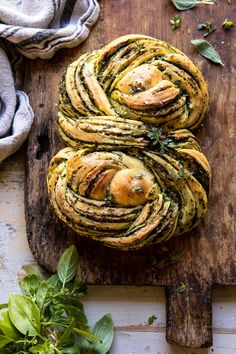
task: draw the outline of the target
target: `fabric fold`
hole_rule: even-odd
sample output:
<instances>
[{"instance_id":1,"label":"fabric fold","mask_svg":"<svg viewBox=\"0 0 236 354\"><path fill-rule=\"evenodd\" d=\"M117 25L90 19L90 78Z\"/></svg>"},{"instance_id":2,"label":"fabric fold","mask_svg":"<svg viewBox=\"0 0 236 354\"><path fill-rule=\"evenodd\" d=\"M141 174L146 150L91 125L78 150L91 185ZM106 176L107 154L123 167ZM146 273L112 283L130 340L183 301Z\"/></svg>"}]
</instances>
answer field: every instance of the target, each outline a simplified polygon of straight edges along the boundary
<instances>
[{"instance_id":1,"label":"fabric fold","mask_svg":"<svg viewBox=\"0 0 236 354\"><path fill-rule=\"evenodd\" d=\"M11 67L15 63L10 63L5 51L6 46L4 45L7 41L15 51L28 58L33 59L39 58L44 59L49 59L54 55L56 51L62 48L71 48L76 46L83 42L88 36L91 28L98 18L99 12L99 6L96 0L20 0L16 1L12 0L1 0L0 9L0 120L0 163L7 157L18 149L27 136L33 121L33 112L26 94L21 91L16 90Z\"/></svg>"}]
</instances>

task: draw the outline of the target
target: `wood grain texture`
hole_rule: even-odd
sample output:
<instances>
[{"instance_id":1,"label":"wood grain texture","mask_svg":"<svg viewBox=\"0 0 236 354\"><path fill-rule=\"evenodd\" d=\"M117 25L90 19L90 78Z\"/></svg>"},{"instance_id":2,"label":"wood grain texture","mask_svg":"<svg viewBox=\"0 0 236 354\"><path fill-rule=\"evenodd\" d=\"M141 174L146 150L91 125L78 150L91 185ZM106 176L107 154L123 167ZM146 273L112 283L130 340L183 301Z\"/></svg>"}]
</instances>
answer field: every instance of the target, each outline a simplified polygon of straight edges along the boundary
<instances>
[{"instance_id":1,"label":"wood grain texture","mask_svg":"<svg viewBox=\"0 0 236 354\"><path fill-rule=\"evenodd\" d=\"M211 6L200 5L192 10L180 13L182 21L181 28L173 32L168 20L178 12L167 0L155 1L151 0L115 1L102 0L101 5L101 14L98 22L93 29L88 40L78 48L59 51L51 61L26 61L24 89L29 93L35 114L35 121L28 140L26 173L27 177L25 198L27 231L30 248L40 264L49 270L55 270L58 258L67 245L73 242L77 245L81 259L79 272L91 284L123 284L167 286L167 340L172 343L196 348L210 346L212 341L211 320L211 289L214 284L236 284L235 231L235 206L236 188L233 177L236 173L236 159L234 149L236 145L236 130L234 100L236 62L235 57L236 44L233 40L233 31L222 31L221 24L225 18L232 19L235 6L223 1ZM166 245L170 251L163 251L159 245L134 252L125 252L113 250L89 240L77 236L57 219L49 204L46 188L46 174L48 163L52 157L63 145L57 133L56 118L58 107L58 84L65 67L83 53L99 48L114 38L128 33L142 33L166 40L186 53L201 69L208 82L211 98L211 109L202 126L196 133L203 149L211 164L213 172L213 178L208 212L201 226L186 235L169 241ZM197 24L213 18L218 29L208 38L220 54L225 64L225 68L212 64L200 56L191 45L190 39L202 37L196 28ZM171 256L179 251L182 255L178 263L171 263ZM181 282L188 284L184 294L179 294L177 289ZM151 256L155 257L156 262L151 262Z\"/></svg>"}]
</instances>

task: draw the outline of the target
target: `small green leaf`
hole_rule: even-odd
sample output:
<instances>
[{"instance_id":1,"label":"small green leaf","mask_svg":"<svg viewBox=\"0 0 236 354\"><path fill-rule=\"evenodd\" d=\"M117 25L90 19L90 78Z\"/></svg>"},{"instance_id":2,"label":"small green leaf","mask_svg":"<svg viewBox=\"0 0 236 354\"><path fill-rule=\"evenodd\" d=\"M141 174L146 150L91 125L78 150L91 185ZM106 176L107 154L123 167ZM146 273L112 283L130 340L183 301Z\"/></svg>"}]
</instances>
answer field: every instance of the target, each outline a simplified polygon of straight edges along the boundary
<instances>
[{"instance_id":1,"label":"small green leaf","mask_svg":"<svg viewBox=\"0 0 236 354\"><path fill-rule=\"evenodd\" d=\"M231 21L227 19L226 18L222 24L222 27L226 30L227 30L232 27L234 26L234 22Z\"/></svg>"},{"instance_id":2,"label":"small green leaf","mask_svg":"<svg viewBox=\"0 0 236 354\"><path fill-rule=\"evenodd\" d=\"M153 315L149 317L148 320L148 324L151 325L152 325L157 318L155 315Z\"/></svg>"},{"instance_id":3,"label":"small green leaf","mask_svg":"<svg viewBox=\"0 0 236 354\"><path fill-rule=\"evenodd\" d=\"M180 293L181 294L185 292L187 285L186 283L181 282L181 284L178 288L177 290L179 294Z\"/></svg>"},{"instance_id":4,"label":"small green leaf","mask_svg":"<svg viewBox=\"0 0 236 354\"><path fill-rule=\"evenodd\" d=\"M176 15L170 19L171 26L173 30L174 30L180 27L181 21L181 19L179 15Z\"/></svg>"},{"instance_id":5,"label":"small green leaf","mask_svg":"<svg viewBox=\"0 0 236 354\"><path fill-rule=\"evenodd\" d=\"M59 261L57 270L58 276L63 285L73 279L77 272L79 259L78 253L76 247L72 245L63 253Z\"/></svg>"},{"instance_id":6,"label":"small green leaf","mask_svg":"<svg viewBox=\"0 0 236 354\"><path fill-rule=\"evenodd\" d=\"M9 301L8 306L10 319L13 324L22 334L26 335L26 332L30 336L34 336L40 333L40 312L38 308L33 301L25 296L20 295L16 293L11 293L9 297Z\"/></svg>"},{"instance_id":7,"label":"small green leaf","mask_svg":"<svg viewBox=\"0 0 236 354\"><path fill-rule=\"evenodd\" d=\"M219 55L211 44L207 41L203 39L194 39L196 40L191 40L191 42L196 48L202 56L217 64L224 66L224 65Z\"/></svg>"},{"instance_id":8,"label":"small green leaf","mask_svg":"<svg viewBox=\"0 0 236 354\"><path fill-rule=\"evenodd\" d=\"M175 263L179 261L181 258L181 254L182 253L178 252L176 254L171 256L170 259L171 257L171 263Z\"/></svg>"},{"instance_id":9,"label":"small green leaf","mask_svg":"<svg viewBox=\"0 0 236 354\"><path fill-rule=\"evenodd\" d=\"M0 348L2 348L9 343L12 342L12 339L7 337L3 335L0 335Z\"/></svg>"}]
</instances>

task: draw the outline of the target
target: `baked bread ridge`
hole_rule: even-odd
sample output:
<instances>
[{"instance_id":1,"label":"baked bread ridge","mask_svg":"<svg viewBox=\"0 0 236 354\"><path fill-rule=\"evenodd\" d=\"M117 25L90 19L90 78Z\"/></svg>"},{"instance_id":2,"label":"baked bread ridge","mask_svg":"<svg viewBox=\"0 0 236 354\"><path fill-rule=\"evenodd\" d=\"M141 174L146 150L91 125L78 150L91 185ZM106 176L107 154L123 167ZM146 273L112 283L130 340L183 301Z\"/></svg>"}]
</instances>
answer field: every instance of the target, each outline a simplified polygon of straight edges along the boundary
<instances>
[{"instance_id":1,"label":"baked bread ridge","mask_svg":"<svg viewBox=\"0 0 236 354\"><path fill-rule=\"evenodd\" d=\"M200 71L187 56L177 49L163 41L151 37L133 34L121 37L108 44L103 48L83 55L69 65L61 80L60 87L60 99L58 119L60 134L67 145L78 148L86 146L92 146L95 141L100 144L123 147L138 146L142 143L143 130L153 126L160 126L163 132L185 128L192 130L198 127L208 110L209 102L209 97L207 85ZM131 135L132 139L126 137Z\"/></svg>"},{"instance_id":2,"label":"baked bread ridge","mask_svg":"<svg viewBox=\"0 0 236 354\"><path fill-rule=\"evenodd\" d=\"M207 85L200 71L185 54L167 43L151 37L140 35L126 35L113 41L101 49L83 55L68 67L62 78L60 85L60 101L58 119L60 135L69 147L62 150L52 159L48 172L48 189L50 202L59 217L80 235L89 237L103 243L108 246L124 250L132 250L164 241L188 231L198 225L206 211L211 177L211 170L208 162L201 150L196 138L190 131L197 128L208 110L209 98Z\"/></svg>"},{"instance_id":3,"label":"baked bread ridge","mask_svg":"<svg viewBox=\"0 0 236 354\"><path fill-rule=\"evenodd\" d=\"M200 222L207 208L207 198L211 176L210 167L194 135L187 130L183 129L166 134L162 141L169 141L165 146L165 151L136 149L128 149L124 151L106 151L97 147L80 149L68 147L60 151L51 161L48 173L48 184L49 196L53 207L59 217L80 235L92 238L109 246L124 250L138 249L145 246L161 242L190 230Z\"/></svg>"}]
</instances>

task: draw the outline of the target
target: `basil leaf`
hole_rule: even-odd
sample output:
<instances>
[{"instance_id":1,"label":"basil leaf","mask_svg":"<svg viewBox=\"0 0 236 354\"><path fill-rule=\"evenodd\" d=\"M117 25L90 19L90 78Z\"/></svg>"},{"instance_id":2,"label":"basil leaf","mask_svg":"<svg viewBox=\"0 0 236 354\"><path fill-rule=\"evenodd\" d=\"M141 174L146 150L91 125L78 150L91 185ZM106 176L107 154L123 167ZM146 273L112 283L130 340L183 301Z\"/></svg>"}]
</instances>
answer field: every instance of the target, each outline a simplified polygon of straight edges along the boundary
<instances>
[{"instance_id":1,"label":"basil leaf","mask_svg":"<svg viewBox=\"0 0 236 354\"><path fill-rule=\"evenodd\" d=\"M11 293L9 297L8 307L9 309L9 315L11 320L13 324L22 334L26 335L26 332L30 336L34 336L40 333L40 312L38 308L35 304L31 299L16 293Z\"/></svg>"},{"instance_id":2,"label":"basil leaf","mask_svg":"<svg viewBox=\"0 0 236 354\"><path fill-rule=\"evenodd\" d=\"M16 339L17 341L20 337L20 334L14 326L11 321L9 315L8 311L1 314L3 320L0 321L0 328L5 336L9 337L10 338L15 341Z\"/></svg>"},{"instance_id":3,"label":"basil leaf","mask_svg":"<svg viewBox=\"0 0 236 354\"><path fill-rule=\"evenodd\" d=\"M106 354L109 350L112 344L114 336L114 331L112 319L110 314L106 314L108 315L103 316L95 325L92 331L95 335L101 338L102 342L103 343L99 343L97 342L94 347L98 350L99 354Z\"/></svg>"},{"instance_id":4,"label":"basil leaf","mask_svg":"<svg viewBox=\"0 0 236 354\"><path fill-rule=\"evenodd\" d=\"M53 288L55 289L53 290L59 290L62 286L62 284L57 274L53 274L52 276L47 279L47 283Z\"/></svg>"},{"instance_id":5,"label":"basil leaf","mask_svg":"<svg viewBox=\"0 0 236 354\"><path fill-rule=\"evenodd\" d=\"M20 287L24 294L29 296L31 297L35 295L39 286L40 282L40 280L38 276L34 274L33 275L29 275L24 277L19 283Z\"/></svg>"},{"instance_id":6,"label":"basil leaf","mask_svg":"<svg viewBox=\"0 0 236 354\"><path fill-rule=\"evenodd\" d=\"M67 305L63 304L59 304L72 318L73 316L76 324L76 327L80 329L87 330L89 329L87 318L84 311L83 306L81 303L82 307L80 309L77 304L77 306Z\"/></svg>"},{"instance_id":7,"label":"basil leaf","mask_svg":"<svg viewBox=\"0 0 236 354\"><path fill-rule=\"evenodd\" d=\"M29 275L35 275L39 277L41 279L43 278L42 273L39 266L38 266L34 264L27 264L29 265L24 265L22 268L28 276Z\"/></svg>"},{"instance_id":8,"label":"basil leaf","mask_svg":"<svg viewBox=\"0 0 236 354\"><path fill-rule=\"evenodd\" d=\"M177 9L182 11L190 9L196 6L197 5L197 1L195 0L171 0L174 5Z\"/></svg>"},{"instance_id":9,"label":"basil leaf","mask_svg":"<svg viewBox=\"0 0 236 354\"><path fill-rule=\"evenodd\" d=\"M196 48L200 54L204 57L217 64L224 66L224 65L219 54L216 51L212 45L207 41L203 39L194 39L196 40L191 40L191 42Z\"/></svg>"},{"instance_id":10,"label":"basil leaf","mask_svg":"<svg viewBox=\"0 0 236 354\"><path fill-rule=\"evenodd\" d=\"M12 340L12 339L7 337L3 335L0 335L0 348L2 348L7 344L13 341Z\"/></svg>"},{"instance_id":11,"label":"basil leaf","mask_svg":"<svg viewBox=\"0 0 236 354\"><path fill-rule=\"evenodd\" d=\"M63 253L59 261L57 270L58 276L60 280L63 284L64 287L65 283L73 279L77 272L79 259L78 254L76 247L72 245Z\"/></svg>"},{"instance_id":12,"label":"basil leaf","mask_svg":"<svg viewBox=\"0 0 236 354\"><path fill-rule=\"evenodd\" d=\"M108 315L103 316L95 325L92 331L94 335L95 335L101 339L101 341L94 341L89 343L88 341L84 340L83 340L79 343L80 353L83 354L107 354L112 344L114 336L114 332L112 320L110 314L106 314Z\"/></svg>"},{"instance_id":13,"label":"basil leaf","mask_svg":"<svg viewBox=\"0 0 236 354\"><path fill-rule=\"evenodd\" d=\"M45 282L43 281L38 288L36 295L36 302L39 308L41 309L43 306L45 302L46 298L48 294L49 285Z\"/></svg>"}]
</instances>

